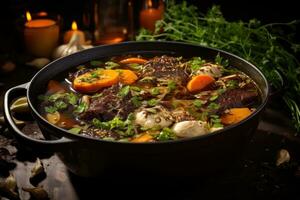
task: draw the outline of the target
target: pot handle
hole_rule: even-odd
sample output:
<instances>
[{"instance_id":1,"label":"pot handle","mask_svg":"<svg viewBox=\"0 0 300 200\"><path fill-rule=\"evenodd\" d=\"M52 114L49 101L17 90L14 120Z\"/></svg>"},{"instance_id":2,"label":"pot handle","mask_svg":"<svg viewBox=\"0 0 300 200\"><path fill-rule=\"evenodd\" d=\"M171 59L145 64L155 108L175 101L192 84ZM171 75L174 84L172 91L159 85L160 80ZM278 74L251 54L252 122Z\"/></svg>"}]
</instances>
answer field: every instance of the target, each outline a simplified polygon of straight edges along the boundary
<instances>
[{"instance_id":1,"label":"pot handle","mask_svg":"<svg viewBox=\"0 0 300 200\"><path fill-rule=\"evenodd\" d=\"M41 140L32 138L28 136L19 129L15 123L11 114L10 106L10 102L14 99L20 96L26 92L28 87L29 83L25 83L14 87L10 89L5 93L4 100L4 116L9 128L11 128L15 134L16 138L22 143L29 144L25 146L36 147L40 147L41 149L45 149L52 150L57 149L58 146L64 145L75 142L75 140L72 140L68 138L63 137L59 139L55 140Z\"/></svg>"}]
</instances>

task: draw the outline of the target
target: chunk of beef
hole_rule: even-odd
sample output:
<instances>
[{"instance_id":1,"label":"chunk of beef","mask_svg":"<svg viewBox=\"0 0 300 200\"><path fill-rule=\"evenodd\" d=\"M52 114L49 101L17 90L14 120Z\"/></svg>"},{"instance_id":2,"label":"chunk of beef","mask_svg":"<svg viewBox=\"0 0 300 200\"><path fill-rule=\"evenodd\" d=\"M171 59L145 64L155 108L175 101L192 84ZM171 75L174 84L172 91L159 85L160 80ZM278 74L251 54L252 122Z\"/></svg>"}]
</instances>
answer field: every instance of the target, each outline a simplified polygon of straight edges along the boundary
<instances>
[{"instance_id":1,"label":"chunk of beef","mask_svg":"<svg viewBox=\"0 0 300 200\"><path fill-rule=\"evenodd\" d=\"M121 87L121 85L115 85L111 87L104 90L103 91L101 96L100 97L92 98L91 101L90 105L87 111L82 114L81 117L82 119L89 120L95 118L102 119L100 120L107 121L112 119L116 116L117 116L124 120L127 118L128 114L132 112L135 108L135 107L131 101L131 97L132 97L130 93L124 97L119 96L118 93Z\"/></svg>"},{"instance_id":2,"label":"chunk of beef","mask_svg":"<svg viewBox=\"0 0 300 200\"><path fill-rule=\"evenodd\" d=\"M216 102L220 105L220 111L223 111L230 108L237 107L245 107L250 106L258 100L258 91L254 90L238 89L233 89L225 92L218 98Z\"/></svg>"},{"instance_id":3,"label":"chunk of beef","mask_svg":"<svg viewBox=\"0 0 300 200\"><path fill-rule=\"evenodd\" d=\"M162 57L156 57L152 59L149 60L143 67L142 73L141 76L144 77L153 77L153 76L159 79L161 78L165 78L169 80L173 80L178 83L186 84L188 80L189 74L186 70L187 70L186 65L179 60L178 58L174 57L164 56L160 56Z\"/></svg>"}]
</instances>

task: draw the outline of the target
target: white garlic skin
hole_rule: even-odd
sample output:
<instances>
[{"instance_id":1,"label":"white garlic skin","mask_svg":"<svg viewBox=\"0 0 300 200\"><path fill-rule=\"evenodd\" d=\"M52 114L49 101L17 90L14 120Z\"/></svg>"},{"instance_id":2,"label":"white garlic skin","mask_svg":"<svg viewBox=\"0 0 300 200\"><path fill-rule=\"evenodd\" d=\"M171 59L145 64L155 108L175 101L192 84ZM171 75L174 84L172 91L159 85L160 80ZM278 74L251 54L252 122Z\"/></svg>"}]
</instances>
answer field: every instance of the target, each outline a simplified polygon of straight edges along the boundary
<instances>
[{"instance_id":1,"label":"white garlic skin","mask_svg":"<svg viewBox=\"0 0 300 200\"><path fill-rule=\"evenodd\" d=\"M144 128L150 129L153 128L160 128L169 127L174 121L169 111L159 106L155 107L154 107L157 111L156 113L152 113L148 111L149 109L145 108L139 111L135 114L135 123L143 127ZM153 109L154 108L150 108L151 109Z\"/></svg>"},{"instance_id":2,"label":"white garlic skin","mask_svg":"<svg viewBox=\"0 0 300 200\"><path fill-rule=\"evenodd\" d=\"M182 121L174 124L174 125L172 128L173 132L179 137L187 138L203 135L210 133L206 122L201 121L197 121L193 120L194 121Z\"/></svg>"}]
</instances>

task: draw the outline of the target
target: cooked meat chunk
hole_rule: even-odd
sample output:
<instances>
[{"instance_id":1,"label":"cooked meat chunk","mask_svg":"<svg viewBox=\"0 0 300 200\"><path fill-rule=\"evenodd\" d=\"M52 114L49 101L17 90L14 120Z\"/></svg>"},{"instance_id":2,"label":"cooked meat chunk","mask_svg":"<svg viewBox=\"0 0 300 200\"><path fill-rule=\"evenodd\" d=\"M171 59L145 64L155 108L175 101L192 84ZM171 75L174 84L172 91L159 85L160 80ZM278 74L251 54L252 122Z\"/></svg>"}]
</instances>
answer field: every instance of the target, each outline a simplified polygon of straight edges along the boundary
<instances>
[{"instance_id":1,"label":"cooked meat chunk","mask_svg":"<svg viewBox=\"0 0 300 200\"><path fill-rule=\"evenodd\" d=\"M103 91L101 96L95 98L91 98L90 106L89 106L88 110L81 115L81 118L87 120L95 118L102 119L100 120L106 121L110 120L117 116L124 120L125 119L127 118L128 114L132 112L135 108L131 101L130 102L131 96L130 92L124 97L119 96L118 93L121 87L121 85L115 85L109 88L108 88Z\"/></svg>"},{"instance_id":2,"label":"cooked meat chunk","mask_svg":"<svg viewBox=\"0 0 300 200\"><path fill-rule=\"evenodd\" d=\"M150 60L143 66L142 77L149 77L164 78L185 84L186 84L189 76L189 73L185 70L187 70L186 65L182 63L179 59L175 57L162 56L160 57L156 57Z\"/></svg>"},{"instance_id":3,"label":"cooked meat chunk","mask_svg":"<svg viewBox=\"0 0 300 200\"><path fill-rule=\"evenodd\" d=\"M225 110L229 108L238 107L245 107L249 106L255 102L256 102L255 99L258 98L259 93L255 90L235 89L231 89L233 90L229 90L224 93L218 98L217 102L220 106L220 110Z\"/></svg>"}]
</instances>

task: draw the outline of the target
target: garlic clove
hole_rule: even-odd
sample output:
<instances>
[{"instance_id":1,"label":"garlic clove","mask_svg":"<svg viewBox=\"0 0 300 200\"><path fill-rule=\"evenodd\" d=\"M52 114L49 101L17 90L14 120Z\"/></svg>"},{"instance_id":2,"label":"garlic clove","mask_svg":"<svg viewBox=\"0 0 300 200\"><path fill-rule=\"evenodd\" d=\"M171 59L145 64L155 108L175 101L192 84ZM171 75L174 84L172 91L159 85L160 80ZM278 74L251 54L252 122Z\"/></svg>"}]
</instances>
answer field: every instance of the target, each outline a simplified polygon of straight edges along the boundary
<instances>
[{"instance_id":1,"label":"garlic clove","mask_svg":"<svg viewBox=\"0 0 300 200\"><path fill-rule=\"evenodd\" d=\"M280 165L290 161L290 156L289 152L285 149L281 149L277 154L276 166L280 166Z\"/></svg>"}]
</instances>

